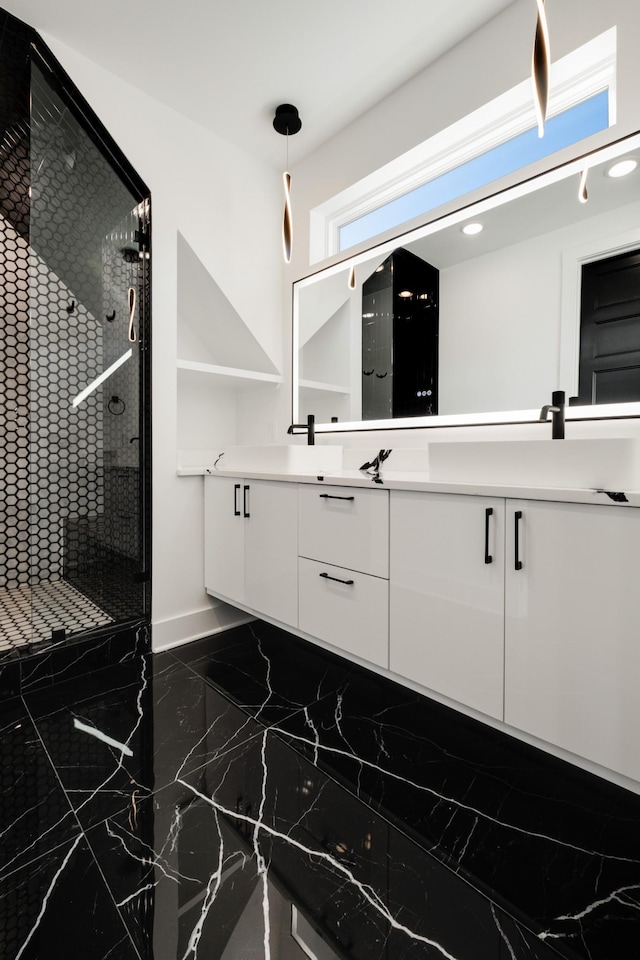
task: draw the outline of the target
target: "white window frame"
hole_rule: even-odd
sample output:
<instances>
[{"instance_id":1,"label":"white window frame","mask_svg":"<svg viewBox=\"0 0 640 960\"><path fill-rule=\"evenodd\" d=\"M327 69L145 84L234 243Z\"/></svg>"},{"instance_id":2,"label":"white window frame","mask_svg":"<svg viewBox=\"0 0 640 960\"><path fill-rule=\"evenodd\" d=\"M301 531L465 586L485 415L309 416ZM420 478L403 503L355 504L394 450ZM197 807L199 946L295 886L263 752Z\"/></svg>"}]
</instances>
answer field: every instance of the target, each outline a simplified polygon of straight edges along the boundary
<instances>
[{"instance_id":1,"label":"white window frame","mask_svg":"<svg viewBox=\"0 0 640 960\"><path fill-rule=\"evenodd\" d=\"M537 123L532 93L532 81L528 79L395 159L312 210L310 214L310 263L316 263L340 253L340 228L353 221L534 127ZM616 124L616 74L617 28L612 27L551 65L548 117L555 116L606 89L609 97L609 126Z\"/></svg>"}]
</instances>

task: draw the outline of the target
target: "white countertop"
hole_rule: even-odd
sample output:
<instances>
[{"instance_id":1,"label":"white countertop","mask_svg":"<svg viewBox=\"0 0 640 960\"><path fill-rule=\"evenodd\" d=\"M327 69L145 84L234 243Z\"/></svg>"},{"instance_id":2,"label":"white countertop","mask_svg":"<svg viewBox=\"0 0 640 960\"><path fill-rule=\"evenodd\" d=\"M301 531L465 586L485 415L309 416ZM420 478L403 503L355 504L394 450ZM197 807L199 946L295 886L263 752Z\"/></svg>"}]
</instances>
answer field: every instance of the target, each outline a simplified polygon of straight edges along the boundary
<instances>
[{"instance_id":1,"label":"white countertop","mask_svg":"<svg viewBox=\"0 0 640 960\"><path fill-rule=\"evenodd\" d=\"M178 468L178 476L222 476L246 479L280 481L298 483L317 483L356 487L375 487L379 489L416 491L521 499L613 505L624 507L640 507L640 490L623 492L628 502L618 502L610 495L621 491L597 491L593 489L511 485L481 484L454 482L431 481L426 473L415 471L402 472L383 469L380 473L381 484L374 483L371 476L358 470L345 470L321 476L302 474L224 470L201 464Z\"/></svg>"}]
</instances>

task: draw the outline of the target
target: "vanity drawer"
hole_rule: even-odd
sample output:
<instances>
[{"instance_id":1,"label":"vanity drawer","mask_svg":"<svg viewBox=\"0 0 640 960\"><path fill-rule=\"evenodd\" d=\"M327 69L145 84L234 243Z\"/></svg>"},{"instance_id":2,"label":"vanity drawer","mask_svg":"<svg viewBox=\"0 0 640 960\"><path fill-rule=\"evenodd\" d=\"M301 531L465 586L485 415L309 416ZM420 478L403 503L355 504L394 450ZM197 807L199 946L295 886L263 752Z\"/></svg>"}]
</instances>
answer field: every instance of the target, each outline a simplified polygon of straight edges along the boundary
<instances>
[{"instance_id":1,"label":"vanity drawer","mask_svg":"<svg viewBox=\"0 0 640 960\"><path fill-rule=\"evenodd\" d=\"M388 577L389 563L389 506L388 491L336 486L300 484L299 489L299 556L313 559L364 572L379 577Z\"/></svg>"},{"instance_id":2,"label":"vanity drawer","mask_svg":"<svg viewBox=\"0 0 640 960\"><path fill-rule=\"evenodd\" d=\"M299 627L302 631L325 641L341 649L388 669L388 581L340 567L300 558L299 563Z\"/></svg>"}]
</instances>

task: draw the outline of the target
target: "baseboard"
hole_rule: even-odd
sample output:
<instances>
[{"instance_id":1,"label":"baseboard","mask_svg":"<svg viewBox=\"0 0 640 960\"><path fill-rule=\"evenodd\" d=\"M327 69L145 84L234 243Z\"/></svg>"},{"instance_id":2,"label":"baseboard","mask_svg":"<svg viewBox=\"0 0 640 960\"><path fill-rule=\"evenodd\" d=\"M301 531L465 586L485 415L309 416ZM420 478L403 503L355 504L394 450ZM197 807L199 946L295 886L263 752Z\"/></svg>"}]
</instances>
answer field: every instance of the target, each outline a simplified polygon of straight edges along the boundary
<instances>
[{"instance_id":1,"label":"baseboard","mask_svg":"<svg viewBox=\"0 0 640 960\"><path fill-rule=\"evenodd\" d=\"M220 602L215 606L209 606L204 609L161 621L153 622L152 629L152 651L157 652L169 649L237 626L252 621L255 617L228 604Z\"/></svg>"}]
</instances>

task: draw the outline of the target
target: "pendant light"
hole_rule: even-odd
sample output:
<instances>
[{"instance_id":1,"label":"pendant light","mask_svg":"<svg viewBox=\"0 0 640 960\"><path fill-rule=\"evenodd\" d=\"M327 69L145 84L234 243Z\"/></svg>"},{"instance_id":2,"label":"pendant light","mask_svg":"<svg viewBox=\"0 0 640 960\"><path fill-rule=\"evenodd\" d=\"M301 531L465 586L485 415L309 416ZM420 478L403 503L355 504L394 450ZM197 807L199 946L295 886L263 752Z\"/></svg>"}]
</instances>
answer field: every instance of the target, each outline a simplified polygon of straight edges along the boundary
<instances>
[{"instance_id":1,"label":"pendant light","mask_svg":"<svg viewBox=\"0 0 640 960\"><path fill-rule=\"evenodd\" d=\"M297 108L290 104L281 104L276 108L273 126L278 133L287 137L286 160L286 168L289 164L288 151L288 137L298 133L302 125ZM284 259L286 263L291 263L293 236L293 230L291 206L291 175L286 169L283 175L284 197L284 209L282 229L282 239Z\"/></svg>"},{"instance_id":2,"label":"pendant light","mask_svg":"<svg viewBox=\"0 0 640 960\"><path fill-rule=\"evenodd\" d=\"M532 76L534 88L534 97L538 126L538 137L543 138L547 111L549 87L550 61L550 50L548 28L545 7L545 0L536 0L537 6L537 18L532 60Z\"/></svg>"},{"instance_id":3,"label":"pendant light","mask_svg":"<svg viewBox=\"0 0 640 960\"><path fill-rule=\"evenodd\" d=\"M580 203L588 203L587 177L588 179L588 169L586 166L580 174L578 198Z\"/></svg>"},{"instance_id":4,"label":"pendant light","mask_svg":"<svg viewBox=\"0 0 640 960\"><path fill-rule=\"evenodd\" d=\"M352 265L349 272L348 283L348 288L353 291L356 287L356 277L355 266Z\"/></svg>"}]
</instances>

